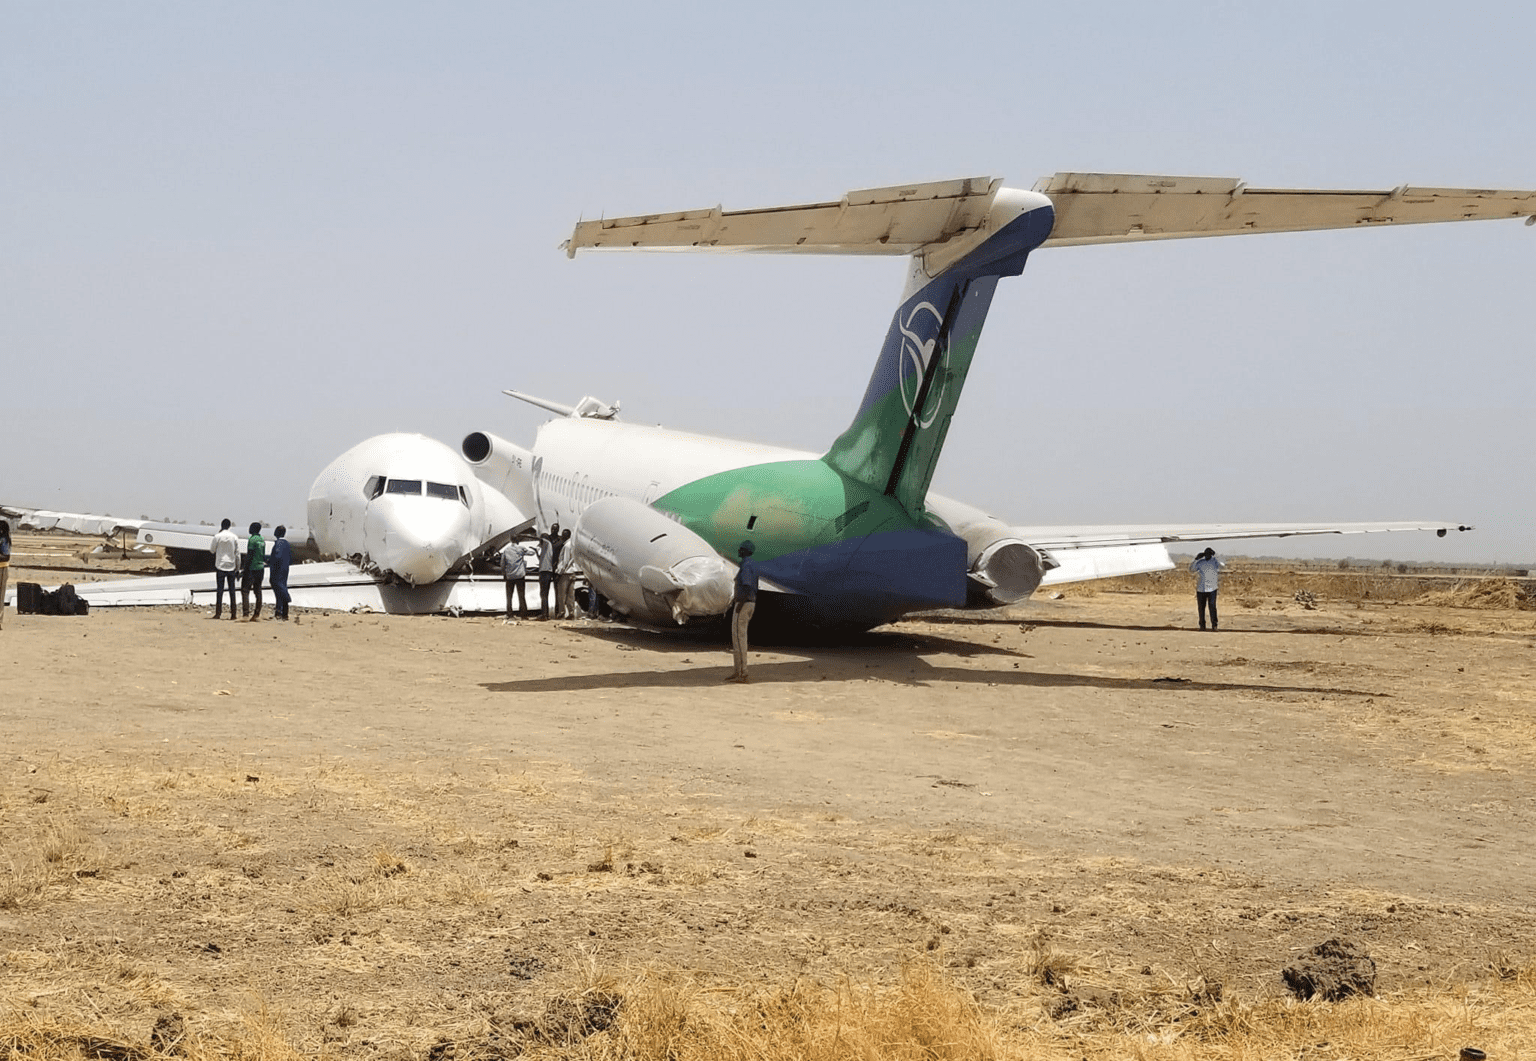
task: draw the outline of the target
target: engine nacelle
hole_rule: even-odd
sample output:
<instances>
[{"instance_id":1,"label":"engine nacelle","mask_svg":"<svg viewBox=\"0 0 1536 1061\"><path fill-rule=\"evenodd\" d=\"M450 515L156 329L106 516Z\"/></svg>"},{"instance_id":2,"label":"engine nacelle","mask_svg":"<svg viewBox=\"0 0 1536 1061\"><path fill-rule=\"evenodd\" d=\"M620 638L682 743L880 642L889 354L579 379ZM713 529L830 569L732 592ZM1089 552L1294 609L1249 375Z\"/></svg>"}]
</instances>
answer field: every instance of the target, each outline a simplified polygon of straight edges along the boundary
<instances>
[{"instance_id":1,"label":"engine nacelle","mask_svg":"<svg viewBox=\"0 0 1536 1061\"><path fill-rule=\"evenodd\" d=\"M719 555L704 539L679 523L647 505L629 498L611 497L593 503L584 510L572 530L571 545L576 563L588 580L620 612L654 624L685 623L691 618L718 616L729 610L737 567Z\"/></svg>"},{"instance_id":2,"label":"engine nacelle","mask_svg":"<svg viewBox=\"0 0 1536 1061\"><path fill-rule=\"evenodd\" d=\"M462 454L472 467L475 476L482 482L503 494L519 511L532 514L535 510L532 491L532 454L522 447L486 432L473 432L465 437L461 445Z\"/></svg>"},{"instance_id":3,"label":"engine nacelle","mask_svg":"<svg viewBox=\"0 0 1536 1061\"><path fill-rule=\"evenodd\" d=\"M1008 534L1005 527L1001 533L977 528L966 536L969 554L974 557L968 569L968 599L973 606L992 607L1016 603L1030 596L1039 586L1047 571L1057 566L1054 561L1023 541Z\"/></svg>"}]
</instances>

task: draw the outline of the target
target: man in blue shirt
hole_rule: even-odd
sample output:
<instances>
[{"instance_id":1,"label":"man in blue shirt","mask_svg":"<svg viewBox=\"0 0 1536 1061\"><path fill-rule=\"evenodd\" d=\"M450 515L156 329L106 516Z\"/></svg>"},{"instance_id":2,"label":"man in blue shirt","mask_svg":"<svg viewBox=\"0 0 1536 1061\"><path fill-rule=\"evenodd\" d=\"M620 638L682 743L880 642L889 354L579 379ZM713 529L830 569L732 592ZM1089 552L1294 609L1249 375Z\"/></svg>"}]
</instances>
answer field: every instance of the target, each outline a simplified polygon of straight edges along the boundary
<instances>
[{"instance_id":1,"label":"man in blue shirt","mask_svg":"<svg viewBox=\"0 0 1536 1061\"><path fill-rule=\"evenodd\" d=\"M291 544L285 539L286 527L280 524L274 531L274 541L267 562L270 584L275 595L274 618L288 621L291 596L288 590L288 577L291 564ZM260 596L258 592L258 612L260 605Z\"/></svg>"},{"instance_id":2,"label":"man in blue shirt","mask_svg":"<svg viewBox=\"0 0 1536 1061\"><path fill-rule=\"evenodd\" d=\"M1200 629L1206 629L1206 613L1209 609L1210 629L1214 631L1218 627L1217 594L1219 583L1219 571L1225 567L1224 563L1215 557L1214 549L1206 548L1190 565L1189 570L1197 575L1196 587Z\"/></svg>"},{"instance_id":3,"label":"man in blue shirt","mask_svg":"<svg viewBox=\"0 0 1536 1061\"><path fill-rule=\"evenodd\" d=\"M756 567L751 558L755 551L755 545L749 540L742 542L738 550L739 566L734 588L731 630L735 669L730 681L745 683L749 681L747 670L748 638L748 626L755 607L759 581Z\"/></svg>"}]
</instances>

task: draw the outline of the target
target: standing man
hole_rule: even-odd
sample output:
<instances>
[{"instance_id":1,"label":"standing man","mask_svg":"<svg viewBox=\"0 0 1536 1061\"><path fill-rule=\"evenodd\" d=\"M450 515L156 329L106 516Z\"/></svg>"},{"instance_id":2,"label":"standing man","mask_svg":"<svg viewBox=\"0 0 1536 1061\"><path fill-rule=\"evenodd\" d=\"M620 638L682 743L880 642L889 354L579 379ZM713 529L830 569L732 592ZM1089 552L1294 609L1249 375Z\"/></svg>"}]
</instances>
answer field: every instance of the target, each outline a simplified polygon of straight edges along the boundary
<instances>
[{"instance_id":1,"label":"standing man","mask_svg":"<svg viewBox=\"0 0 1536 1061\"><path fill-rule=\"evenodd\" d=\"M1190 565L1189 570L1197 575L1196 591L1200 630L1206 630L1206 613L1209 609L1210 629L1214 631L1218 628L1217 594L1219 583L1219 573L1225 566L1224 562L1217 559L1213 548L1206 548Z\"/></svg>"},{"instance_id":2,"label":"standing man","mask_svg":"<svg viewBox=\"0 0 1536 1061\"><path fill-rule=\"evenodd\" d=\"M562 532L556 547L558 557L555 574L556 619L575 620L574 587L576 572L574 561L574 550L570 548L571 531L567 529Z\"/></svg>"},{"instance_id":3,"label":"standing man","mask_svg":"<svg viewBox=\"0 0 1536 1061\"><path fill-rule=\"evenodd\" d=\"M0 518L0 627L3 627L5 600L12 546L9 521Z\"/></svg>"},{"instance_id":4,"label":"standing man","mask_svg":"<svg viewBox=\"0 0 1536 1061\"><path fill-rule=\"evenodd\" d=\"M755 564L751 559L756 547L749 539L742 542L738 549L739 565L734 587L731 632L735 669L730 681L745 683L749 681L747 670L748 640L748 626L755 608L759 580Z\"/></svg>"},{"instance_id":5,"label":"standing man","mask_svg":"<svg viewBox=\"0 0 1536 1061\"><path fill-rule=\"evenodd\" d=\"M550 618L551 598L551 588L559 552L558 543L560 535L560 526L552 523L549 533L539 536L538 569L542 617L546 620Z\"/></svg>"},{"instance_id":6,"label":"standing man","mask_svg":"<svg viewBox=\"0 0 1536 1061\"><path fill-rule=\"evenodd\" d=\"M268 564L270 571L270 583L274 592L274 618L287 621L289 617L289 605L291 598L287 585L291 558L291 544L285 539L286 527L280 524L274 531L274 541ZM260 595L258 590L258 610L260 606Z\"/></svg>"},{"instance_id":7,"label":"standing man","mask_svg":"<svg viewBox=\"0 0 1536 1061\"><path fill-rule=\"evenodd\" d=\"M221 529L210 542L210 550L214 556L216 579L216 609L213 618L221 618L224 592L227 584L232 621L236 618L235 609L235 596L240 564L239 538L231 527L231 520L224 518L221 523Z\"/></svg>"},{"instance_id":8,"label":"standing man","mask_svg":"<svg viewBox=\"0 0 1536 1061\"><path fill-rule=\"evenodd\" d=\"M265 568L265 539L260 535L260 522L252 522L249 527L246 563L241 585L241 594L242 616L254 621L259 620L263 600L262 585ZM249 599L248 595L254 588L255 608L253 613L248 613L247 608Z\"/></svg>"},{"instance_id":9,"label":"standing man","mask_svg":"<svg viewBox=\"0 0 1536 1061\"><path fill-rule=\"evenodd\" d=\"M526 618L528 613L526 590L527 564L520 542L510 541L499 552L500 565L505 584L506 600L505 617L508 622L514 618L513 608L514 590L519 599L518 617Z\"/></svg>"}]
</instances>

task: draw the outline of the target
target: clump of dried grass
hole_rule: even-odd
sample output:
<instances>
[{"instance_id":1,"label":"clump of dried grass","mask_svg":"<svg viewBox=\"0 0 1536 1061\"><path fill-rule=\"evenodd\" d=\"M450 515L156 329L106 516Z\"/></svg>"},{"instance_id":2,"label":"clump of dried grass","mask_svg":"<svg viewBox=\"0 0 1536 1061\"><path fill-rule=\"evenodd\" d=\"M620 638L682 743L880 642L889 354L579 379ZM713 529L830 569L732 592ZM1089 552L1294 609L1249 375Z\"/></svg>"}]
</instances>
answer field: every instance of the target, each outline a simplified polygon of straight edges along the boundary
<instances>
[{"instance_id":1,"label":"clump of dried grass","mask_svg":"<svg viewBox=\"0 0 1536 1061\"><path fill-rule=\"evenodd\" d=\"M52 876L51 872L44 861L36 857L23 855L20 859L12 858L0 865L0 911L17 910L41 900Z\"/></svg>"},{"instance_id":2,"label":"clump of dried grass","mask_svg":"<svg viewBox=\"0 0 1536 1061\"><path fill-rule=\"evenodd\" d=\"M1448 607L1473 609L1522 610L1536 609L1536 601L1519 583L1507 578L1488 578L1459 583L1449 589L1425 593L1418 599L1418 603Z\"/></svg>"},{"instance_id":3,"label":"clump of dried grass","mask_svg":"<svg viewBox=\"0 0 1536 1061\"><path fill-rule=\"evenodd\" d=\"M873 1059L940 1061L1003 1058L999 1028L970 996L927 964L913 964L904 969L897 987L887 990L846 982L834 988L806 983L730 998L728 1006L718 1005L719 995L705 993L695 985L649 974L624 987L616 1025L604 1035L588 1037L574 1055L599 1061L705 1061L866 1061Z\"/></svg>"}]
</instances>

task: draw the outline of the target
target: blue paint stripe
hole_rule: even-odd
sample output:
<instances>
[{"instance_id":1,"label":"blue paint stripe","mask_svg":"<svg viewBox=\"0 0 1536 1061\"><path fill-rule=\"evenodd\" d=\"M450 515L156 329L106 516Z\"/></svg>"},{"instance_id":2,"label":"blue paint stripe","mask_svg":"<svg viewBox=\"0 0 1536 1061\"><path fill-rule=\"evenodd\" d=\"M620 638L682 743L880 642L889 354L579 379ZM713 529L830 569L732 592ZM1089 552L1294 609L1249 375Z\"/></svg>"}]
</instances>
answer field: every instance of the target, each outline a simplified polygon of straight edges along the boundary
<instances>
[{"instance_id":1,"label":"blue paint stripe","mask_svg":"<svg viewBox=\"0 0 1536 1061\"><path fill-rule=\"evenodd\" d=\"M925 528L879 532L784 554L758 565L761 575L815 601L838 621L878 623L908 611L964 605L966 598L966 547L964 541L946 531Z\"/></svg>"}]
</instances>

